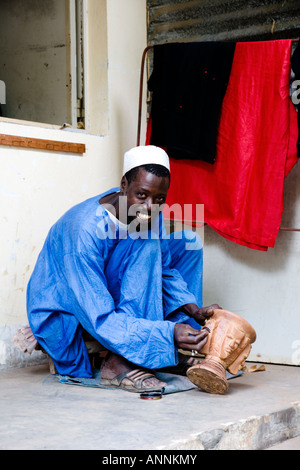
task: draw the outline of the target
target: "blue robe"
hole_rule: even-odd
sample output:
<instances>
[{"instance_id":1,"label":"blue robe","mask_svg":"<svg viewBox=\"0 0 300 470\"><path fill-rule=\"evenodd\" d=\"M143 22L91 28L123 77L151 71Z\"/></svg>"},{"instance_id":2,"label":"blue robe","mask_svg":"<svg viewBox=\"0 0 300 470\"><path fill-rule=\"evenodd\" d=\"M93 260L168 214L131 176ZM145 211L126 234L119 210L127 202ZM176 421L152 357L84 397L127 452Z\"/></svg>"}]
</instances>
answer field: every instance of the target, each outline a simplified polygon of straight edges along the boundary
<instances>
[{"instance_id":1,"label":"blue robe","mask_svg":"<svg viewBox=\"0 0 300 470\"><path fill-rule=\"evenodd\" d=\"M174 343L174 322L188 322L198 329L199 325L178 309L184 304L194 303L202 307L202 247L200 237L193 232L177 232L171 236L166 236L161 213L146 238L142 236L142 232L129 235L123 227L110 217L107 211L98 201L105 195L115 192L120 188L114 188L105 193L84 201L67 211L51 228L40 253L27 288L27 310L30 327L38 342L51 357L59 373L75 377L92 377L92 371L86 347L82 335L84 329L106 348L139 366L152 369L176 365L178 361L177 347Z\"/></svg>"}]
</instances>

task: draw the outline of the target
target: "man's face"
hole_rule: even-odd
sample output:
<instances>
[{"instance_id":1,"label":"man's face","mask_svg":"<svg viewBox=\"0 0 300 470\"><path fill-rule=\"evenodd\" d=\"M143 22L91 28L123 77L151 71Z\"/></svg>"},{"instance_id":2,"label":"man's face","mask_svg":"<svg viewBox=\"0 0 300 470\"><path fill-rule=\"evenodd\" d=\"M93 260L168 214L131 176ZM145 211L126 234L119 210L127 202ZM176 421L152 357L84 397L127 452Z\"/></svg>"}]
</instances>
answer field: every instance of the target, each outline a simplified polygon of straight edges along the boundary
<instances>
[{"instance_id":1,"label":"man's face","mask_svg":"<svg viewBox=\"0 0 300 470\"><path fill-rule=\"evenodd\" d=\"M150 225L151 219L156 218L162 209L165 202L169 186L169 177L160 177L148 172L144 169L140 169L135 179L129 184L125 177L122 178L121 185L122 195L127 197L127 224L131 223L133 220L145 227Z\"/></svg>"}]
</instances>

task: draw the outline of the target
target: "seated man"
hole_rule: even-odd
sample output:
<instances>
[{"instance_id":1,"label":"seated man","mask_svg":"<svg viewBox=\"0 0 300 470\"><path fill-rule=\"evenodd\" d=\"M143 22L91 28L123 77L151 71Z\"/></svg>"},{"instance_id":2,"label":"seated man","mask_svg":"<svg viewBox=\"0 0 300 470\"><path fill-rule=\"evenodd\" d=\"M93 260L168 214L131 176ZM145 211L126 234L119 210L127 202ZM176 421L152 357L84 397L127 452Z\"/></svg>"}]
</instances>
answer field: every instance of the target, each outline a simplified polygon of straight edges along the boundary
<instances>
[{"instance_id":1,"label":"seated man","mask_svg":"<svg viewBox=\"0 0 300 470\"><path fill-rule=\"evenodd\" d=\"M169 161L167 154L160 148L152 146L140 146L132 149L124 154L124 171L120 186L83 202L70 209L51 228L38 259L27 288L27 308L30 327L37 341L52 359L59 374L75 377L92 377L92 370L83 336L86 332L110 352L101 367L101 380L104 385L114 386L137 392L159 390L165 385L155 377L154 370L177 365L185 356L178 354L178 348L193 351L200 351L206 342L208 332L200 327L213 312L214 306L202 308L202 249L200 237L192 231L179 232L167 237L163 225L162 209L165 202L170 182ZM193 249L186 249L186 243L193 244Z\"/></svg>"}]
</instances>

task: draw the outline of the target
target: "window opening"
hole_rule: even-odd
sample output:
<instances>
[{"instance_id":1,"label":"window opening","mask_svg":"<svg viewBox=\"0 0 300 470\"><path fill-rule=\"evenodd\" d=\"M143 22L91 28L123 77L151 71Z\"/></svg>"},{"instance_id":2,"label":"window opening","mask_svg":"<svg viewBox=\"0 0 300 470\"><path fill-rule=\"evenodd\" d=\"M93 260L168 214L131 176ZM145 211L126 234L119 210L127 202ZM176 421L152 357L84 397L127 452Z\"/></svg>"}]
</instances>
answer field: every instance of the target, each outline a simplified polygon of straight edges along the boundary
<instances>
[{"instance_id":1,"label":"window opening","mask_svg":"<svg viewBox=\"0 0 300 470\"><path fill-rule=\"evenodd\" d=\"M0 113L2 120L11 119L56 125L60 126L67 123L76 128L85 128L84 53L84 0L6 0L0 0Z\"/></svg>"}]
</instances>

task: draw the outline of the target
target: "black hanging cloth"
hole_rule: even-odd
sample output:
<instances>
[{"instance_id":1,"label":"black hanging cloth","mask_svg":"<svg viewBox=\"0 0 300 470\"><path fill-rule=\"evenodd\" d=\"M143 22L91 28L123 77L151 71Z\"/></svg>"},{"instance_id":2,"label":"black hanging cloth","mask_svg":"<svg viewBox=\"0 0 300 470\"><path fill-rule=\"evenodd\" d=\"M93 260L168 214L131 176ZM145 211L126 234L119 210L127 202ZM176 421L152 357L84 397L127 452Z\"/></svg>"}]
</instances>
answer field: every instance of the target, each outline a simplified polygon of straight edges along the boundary
<instances>
[{"instance_id":1,"label":"black hanging cloth","mask_svg":"<svg viewBox=\"0 0 300 470\"><path fill-rule=\"evenodd\" d=\"M221 107L226 90L230 75L235 47L235 43L229 42L199 42L197 43L171 43L154 46L154 54L153 71L148 82L148 89L153 92L151 109L152 127L150 144L165 147L170 157L181 159L199 159L213 164L216 157L216 144L218 125Z\"/></svg>"}]
</instances>

